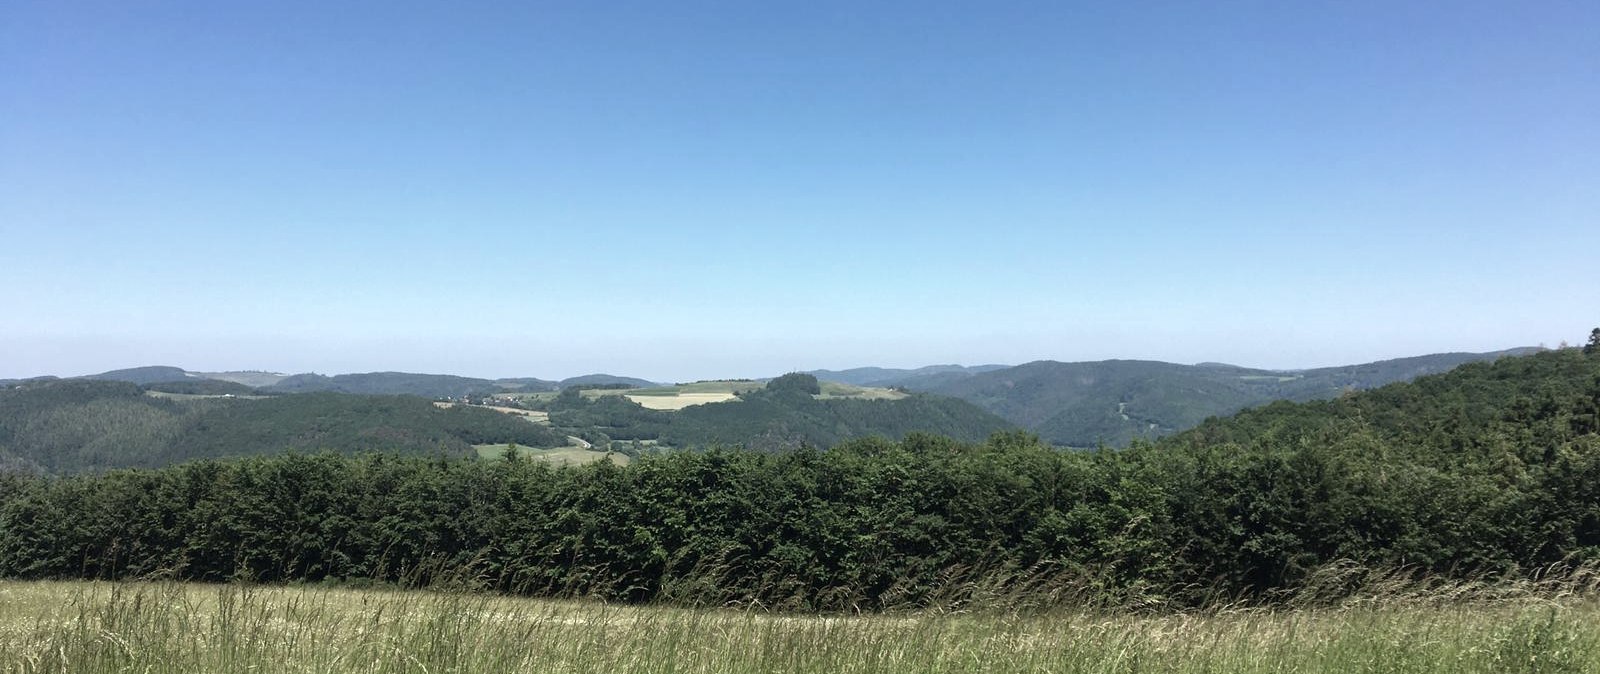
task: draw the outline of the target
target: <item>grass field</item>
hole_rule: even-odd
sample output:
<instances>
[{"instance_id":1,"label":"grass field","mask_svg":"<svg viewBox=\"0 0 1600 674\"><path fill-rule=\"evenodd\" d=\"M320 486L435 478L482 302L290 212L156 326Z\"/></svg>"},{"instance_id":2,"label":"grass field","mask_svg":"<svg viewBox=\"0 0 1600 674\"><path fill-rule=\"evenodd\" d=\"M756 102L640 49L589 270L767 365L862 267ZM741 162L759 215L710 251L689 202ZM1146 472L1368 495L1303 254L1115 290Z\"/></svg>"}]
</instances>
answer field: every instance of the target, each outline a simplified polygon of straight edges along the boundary
<instances>
[{"instance_id":1,"label":"grass field","mask_svg":"<svg viewBox=\"0 0 1600 674\"><path fill-rule=\"evenodd\" d=\"M1150 615L1065 610L1040 614L930 613L847 616L796 616L747 611L634 607L433 592L221 585L0 582L0 671L22 674L145 672L500 673L509 672L914 674L919 672L1194 673L1571 673L1600 671L1600 606L1585 600L1524 600L1481 604L1423 603L1366 604L1336 609L1206 611Z\"/></svg>"},{"instance_id":2,"label":"grass field","mask_svg":"<svg viewBox=\"0 0 1600 674\"><path fill-rule=\"evenodd\" d=\"M625 455L577 447L568 447L545 449L512 444L521 457L554 463L567 464L584 464L608 459L617 465L627 465L632 460ZM506 443L474 445L474 449L480 458L495 460L504 458Z\"/></svg>"},{"instance_id":3,"label":"grass field","mask_svg":"<svg viewBox=\"0 0 1600 674\"><path fill-rule=\"evenodd\" d=\"M725 402L737 400L736 396L732 393L681 393L673 396L647 395L628 395L627 398L649 409L675 411L694 405Z\"/></svg>"}]
</instances>

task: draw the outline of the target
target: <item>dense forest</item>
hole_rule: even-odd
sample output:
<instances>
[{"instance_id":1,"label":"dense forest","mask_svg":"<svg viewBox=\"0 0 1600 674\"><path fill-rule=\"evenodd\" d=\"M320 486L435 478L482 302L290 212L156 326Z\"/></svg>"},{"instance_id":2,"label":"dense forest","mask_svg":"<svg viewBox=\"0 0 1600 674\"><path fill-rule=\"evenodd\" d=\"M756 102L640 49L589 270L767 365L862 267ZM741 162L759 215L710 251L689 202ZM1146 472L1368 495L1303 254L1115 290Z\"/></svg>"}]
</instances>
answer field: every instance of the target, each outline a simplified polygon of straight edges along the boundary
<instances>
[{"instance_id":1,"label":"dense forest","mask_svg":"<svg viewBox=\"0 0 1600 674\"><path fill-rule=\"evenodd\" d=\"M923 434L780 452L717 450L646 456L631 465L561 468L520 460L493 462L392 456L285 455L68 477L0 476L0 575L27 578L166 576L195 579L432 581L440 574L502 591L696 603L757 602L770 607L842 610L947 602L978 591L1040 592L1076 588L1148 602L1193 603L1224 597L1262 601L1315 581L1331 565L1478 579L1600 559L1600 357L1566 349L1487 363L1325 402L1275 404L1154 443L1136 442L1126 450L1060 451L1019 432L1000 433L977 445Z\"/></svg>"}]
</instances>

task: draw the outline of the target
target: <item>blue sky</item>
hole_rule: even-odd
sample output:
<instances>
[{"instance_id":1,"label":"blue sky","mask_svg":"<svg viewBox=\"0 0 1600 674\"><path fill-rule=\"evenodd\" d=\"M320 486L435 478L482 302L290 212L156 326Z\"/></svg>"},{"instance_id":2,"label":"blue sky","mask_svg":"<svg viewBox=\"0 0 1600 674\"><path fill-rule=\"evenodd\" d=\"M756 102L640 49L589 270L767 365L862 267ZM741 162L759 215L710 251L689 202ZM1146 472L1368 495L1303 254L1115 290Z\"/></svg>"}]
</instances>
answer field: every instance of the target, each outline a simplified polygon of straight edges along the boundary
<instances>
[{"instance_id":1,"label":"blue sky","mask_svg":"<svg viewBox=\"0 0 1600 674\"><path fill-rule=\"evenodd\" d=\"M22 0L0 5L0 274L0 375L77 374L158 362L191 368L337 372L385 370L556 377L600 370L666 380L769 375L792 369L1127 358L1299 368L1435 352L1581 341L1600 316L1600 2L755 3L71 2Z\"/></svg>"}]
</instances>

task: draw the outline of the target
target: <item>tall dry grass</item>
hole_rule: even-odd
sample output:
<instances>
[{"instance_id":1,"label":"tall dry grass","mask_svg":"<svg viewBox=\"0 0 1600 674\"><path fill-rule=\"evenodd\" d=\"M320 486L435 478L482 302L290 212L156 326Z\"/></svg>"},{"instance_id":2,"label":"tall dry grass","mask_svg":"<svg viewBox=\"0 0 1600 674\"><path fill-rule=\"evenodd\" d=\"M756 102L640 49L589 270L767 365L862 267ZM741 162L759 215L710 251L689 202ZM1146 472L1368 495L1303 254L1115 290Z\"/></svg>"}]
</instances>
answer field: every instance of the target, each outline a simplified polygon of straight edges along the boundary
<instances>
[{"instance_id":1,"label":"tall dry grass","mask_svg":"<svg viewBox=\"0 0 1600 674\"><path fill-rule=\"evenodd\" d=\"M197 672L364 672L375 673L508 672L825 672L830 673L989 672L1467 672L1600 672L1600 603L1591 569L1558 569L1498 583L1449 583L1395 573L1378 574L1352 567L1328 570L1326 581L1342 588L1343 598L1328 602L1311 595L1267 609L1222 603L1203 610L1171 611L1155 608L962 608L855 615L799 615L750 610L643 607L499 597L471 592L161 583L0 583L0 671L24 673Z\"/></svg>"}]
</instances>

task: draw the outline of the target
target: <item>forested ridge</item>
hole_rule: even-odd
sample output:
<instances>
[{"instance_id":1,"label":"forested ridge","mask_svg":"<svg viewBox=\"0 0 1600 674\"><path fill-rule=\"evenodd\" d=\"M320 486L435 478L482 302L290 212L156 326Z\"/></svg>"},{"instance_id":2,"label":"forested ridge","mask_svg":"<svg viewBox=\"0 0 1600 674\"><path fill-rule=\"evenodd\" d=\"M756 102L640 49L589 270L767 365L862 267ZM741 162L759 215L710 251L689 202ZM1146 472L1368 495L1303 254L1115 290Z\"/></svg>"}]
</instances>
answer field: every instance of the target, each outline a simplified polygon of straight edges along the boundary
<instances>
[{"instance_id":1,"label":"forested ridge","mask_svg":"<svg viewBox=\"0 0 1600 674\"><path fill-rule=\"evenodd\" d=\"M1041 361L1004 369L976 372L951 372L887 383L907 388L967 400L1056 444L1070 447L1125 446L1135 439L1153 439L1191 428L1208 418L1279 400L1303 401L1334 397L1344 392L1367 389L1447 371L1463 364L1532 353L1538 349L1512 349L1493 353L1442 353L1353 365L1291 371L1253 369L1218 363L1187 365L1153 361L1121 360L1070 363Z\"/></svg>"},{"instance_id":2,"label":"forested ridge","mask_svg":"<svg viewBox=\"0 0 1600 674\"><path fill-rule=\"evenodd\" d=\"M560 468L519 460L496 462L391 456L286 455L59 478L6 476L0 484L0 575L27 578L171 576L194 579L427 581L441 572L501 591L714 604L757 601L768 607L843 610L936 603L979 588L1042 592L1068 585L1152 602L1199 603L1220 596L1265 599L1305 585L1330 565L1482 579L1600 558L1600 357L1566 349L1483 364L1326 402L1271 405L1155 443L1137 442L1127 450L1059 451L1023 433L1001 433L978 445L915 433L902 441L870 439L783 452L716 450L645 456L631 465Z\"/></svg>"},{"instance_id":3,"label":"forested ridge","mask_svg":"<svg viewBox=\"0 0 1600 674\"><path fill-rule=\"evenodd\" d=\"M515 417L483 409L459 407L441 410L426 399L409 396L372 396L320 393L277 396L256 400L237 398L175 399L146 395L146 389L190 391L190 387L233 386L226 382L198 383L187 381L139 386L128 382L72 379L36 382L0 392L0 469L53 473L68 473L126 467L158 467L192 459L276 453L287 450L378 451L431 455L466 456L475 444L513 442L538 448L566 445L565 435Z\"/></svg>"}]
</instances>

